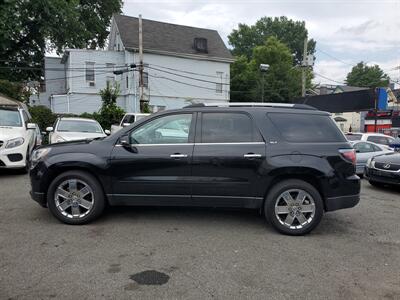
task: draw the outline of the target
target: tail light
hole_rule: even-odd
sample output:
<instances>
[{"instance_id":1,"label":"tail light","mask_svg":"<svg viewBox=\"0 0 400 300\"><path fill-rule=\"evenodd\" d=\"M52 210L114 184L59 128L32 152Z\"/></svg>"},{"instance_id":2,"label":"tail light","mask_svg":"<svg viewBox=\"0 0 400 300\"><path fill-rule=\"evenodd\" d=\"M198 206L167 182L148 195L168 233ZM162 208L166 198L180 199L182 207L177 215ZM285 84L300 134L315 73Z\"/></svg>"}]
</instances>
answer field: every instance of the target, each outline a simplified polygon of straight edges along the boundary
<instances>
[{"instance_id":1,"label":"tail light","mask_svg":"<svg viewBox=\"0 0 400 300\"><path fill-rule=\"evenodd\" d=\"M355 149L339 149L339 151L342 157L346 160L350 162L354 165L356 164L356 153Z\"/></svg>"}]
</instances>

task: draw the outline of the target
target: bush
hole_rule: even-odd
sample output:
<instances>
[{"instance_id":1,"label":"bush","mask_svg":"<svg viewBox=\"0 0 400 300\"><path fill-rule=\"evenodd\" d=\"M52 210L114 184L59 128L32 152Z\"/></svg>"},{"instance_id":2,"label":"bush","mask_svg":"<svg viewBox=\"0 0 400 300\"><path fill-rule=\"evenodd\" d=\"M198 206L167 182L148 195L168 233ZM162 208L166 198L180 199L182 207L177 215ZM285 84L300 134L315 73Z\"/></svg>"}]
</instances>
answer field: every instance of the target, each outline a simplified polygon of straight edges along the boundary
<instances>
[{"instance_id":1,"label":"bush","mask_svg":"<svg viewBox=\"0 0 400 300\"><path fill-rule=\"evenodd\" d=\"M43 131L44 130L48 127L53 126L54 123L57 117L50 109L44 106L32 106L34 107L29 107L29 111L32 117L33 122L38 124L39 128Z\"/></svg>"},{"instance_id":2,"label":"bush","mask_svg":"<svg viewBox=\"0 0 400 300\"><path fill-rule=\"evenodd\" d=\"M121 108L116 105L117 104L111 103L113 104L105 105L100 109L99 113L93 113L93 117L98 121L103 128L104 130L112 128L111 127L111 125L115 124L119 124L121 120L125 113L125 111Z\"/></svg>"}]
</instances>

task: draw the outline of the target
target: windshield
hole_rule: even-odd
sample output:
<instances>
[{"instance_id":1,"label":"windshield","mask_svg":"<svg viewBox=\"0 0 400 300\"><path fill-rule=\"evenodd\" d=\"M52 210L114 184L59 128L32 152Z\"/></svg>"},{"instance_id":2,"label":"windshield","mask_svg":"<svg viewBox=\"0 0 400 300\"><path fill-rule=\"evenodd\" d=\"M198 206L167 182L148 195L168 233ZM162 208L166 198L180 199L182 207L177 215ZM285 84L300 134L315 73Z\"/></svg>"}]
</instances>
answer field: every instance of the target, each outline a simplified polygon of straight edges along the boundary
<instances>
[{"instance_id":1,"label":"windshield","mask_svg":"<svg viewBox=\"0 0 400 300\"><path fill-rule=\"evenodd\" d=\"M77 132L96 133L103 133L101 126L96 122L85 121L73 120L61 120L58 124L57 131L62 132Z\"/></svg>"},{"instance_id":2,"label":"windshield","mask_svg":"<svg viewBox=\"0 0 400 300\"><path fill-rule=\"evenodd\" d=\"M360 134L347 134L345 135L348 141L352 141L361 140L362 135Z\"/></svg>"},{"instance_id":3,"label":"windshield","mask_svg":"<svg viewBox=\"0 0 400 300\"><path fill-rule=\"evenodd\" d=\"M21 117L19 111L14 109L0 108L0 126L23 127L22 126L22 122Z\"/></svg>"}]
</instances>

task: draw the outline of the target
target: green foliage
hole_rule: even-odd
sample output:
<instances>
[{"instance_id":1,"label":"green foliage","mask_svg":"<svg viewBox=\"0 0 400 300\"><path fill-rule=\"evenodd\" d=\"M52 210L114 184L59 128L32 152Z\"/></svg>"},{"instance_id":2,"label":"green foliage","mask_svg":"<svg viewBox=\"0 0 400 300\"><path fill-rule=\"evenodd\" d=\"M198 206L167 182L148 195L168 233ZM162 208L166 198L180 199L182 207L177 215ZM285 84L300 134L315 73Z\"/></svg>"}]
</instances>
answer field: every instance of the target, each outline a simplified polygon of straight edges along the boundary
<instances>
[{"instance_id":1,"label":"green foliage","mask_svg":"<svg viewBox=\"0 0 400 300\"><path fill-rule=\"evenodd\" d=\"M389 84L389 76L383 72L383 70L377 65L372 66L368 66L362 61L353 67L351 71L347 74L346 83L351 86L364 87L374 88L379 87L387 87Z\"/></svg>"},{"instance_id":2,"label":"green foliage","mask_svg":"<svg viewBox=\"0 0 400 300\"><path fill-rule=\"evenodd\" d=\"M111 85L110 82L107 81L106 86L104 89L100 90L100 92L99 93L102 99L103 104L101 105L106 106L107 106L111 104L115 104L118 97L120 93L120 87L118 83Z\"/></svg>"},{"instance_id":3,"label":"green foliage","mask_svg":"<svg viewBox=\"0 0 400 300\"><path fill-rule=\"evenodd\" d=\"M106 88L102 89L100 93L102 100L102 106L99 113L93 113L93 118L97 120L101 125L105 129L110 129L112 124L120 123L121 120L125 113L123 109L117 106L116 101L120 93L119 84L112 86L107 82Z\"/></svg>"},{"instance_id":4,"label":"green foliage","mask_svg":"<svg viewBox=\"0 0 400 300\"><path fill-rule=\"evenodd\" d=\"M256 46L253 51L252 59L248 60L245 56L238 57L231 67L231 101L261 101L262 97L262 93L264 90L264 102L287 102L301 95L301 70L293 66L293 58L289 48L275 37L269 37L262 46ZM269 64L269 70L263 73L259 70L259 64ZM311 85L311 75L308 75L308 85Z\"/></svg>"},{"instance_id":5,"label":"green foliage","mask_svg":"<svg viewBox=\"0 0 400 300\"><path fill-rule=\"evenodd\" d=\"M0 79L7 79L11 81L38 80L42 74L44 53L54 51L60 55L64 48L88 48L104 47L108 34L108 30L112 14L121 12L122 0L32 0L2 0L0 8L0 52L1 66L11 68L0 68Z\"/></svg>"},{"instance_id":6,"label":"green foliage","mask_svg":"<svg viewBox=\"0 0 400 300\"><path fill-rule=\"evenodd\" d=\"M251 60L253 53L253 49L257 46L262 46L268 38L273 36L288 46L291 52L295 57L293 64L300 64L303 55L304 41L308 34L304 21L294 21L284 16L272 18L270 17L264 17L260 19L253 25L239 24L238 29L233 30L231 34L228 37L230 45L233 47L232 54L236 56L244 56ZM315 52L316 42L312 39L308 41L308 54L314 54Z\"/></svg>"},{"instance_id":7,"label":"green foliage","mask_svg":"<svg viewBox=\"0 0 400 300\"><path fill-rule=\"evenodd\" d=\"M30 94L28 90L26 90L22 84L14 82L11 82L7 80L0 79L0 94L2 94L9 97L22 102L27 102L29 99Z\"/></svg>"},{"instance_id":8,"label":"green foliage","mask_svg":"<svg viewBox=\"0 0 400 300\"><path fill-rule=\"evenodd\" d=\"M149 108L148 102L145 102L144 101L143 106L141 110L142 113L151 113L150 106Z\"/></svg>"},{"instance_id":9,"label":"green foliage","mask_svg":"<svg viewBox=\"0 0 400 300\"><path fill-rule=\"evenodd\" d=\"M32 122L37 123L40 129L43 130L48 127L53 126L54 123L57 117L50 109L44 106L32 106L34 107L29 107L29 111L32 117Z\"/></svg>"},{"instance_id":10,"label":"green foliage","mask_svg":"<svg viewBox=\"0 0 400 300\"><path fill-rule=\"evenodd\" d=\"M107 106L103 106L100 111L99 113L94 113L93 116L101 125L104 129L110 129L112 124L119 124L121 120L125 113L125 111L121 108L115 104L114 103Z\"/></svg>"}]
</instances>

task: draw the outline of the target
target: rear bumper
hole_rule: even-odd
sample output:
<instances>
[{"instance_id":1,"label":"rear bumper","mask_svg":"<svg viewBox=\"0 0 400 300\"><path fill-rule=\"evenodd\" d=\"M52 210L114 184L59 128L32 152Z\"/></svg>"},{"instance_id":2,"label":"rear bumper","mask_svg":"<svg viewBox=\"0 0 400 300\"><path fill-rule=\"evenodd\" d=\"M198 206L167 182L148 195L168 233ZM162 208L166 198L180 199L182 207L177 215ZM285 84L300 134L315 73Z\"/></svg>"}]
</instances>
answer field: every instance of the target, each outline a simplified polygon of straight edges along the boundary
<instances>
[{"instance_id":1,"label":"rear bumper","mask_svg":"<svg viewBox=\"0 0 400 300\"><path fill-rule=\"evenodd\" d=\"M355 194L357 195L343 196L326 198L325 203L325 204L326 211L333 211L341 209L350 208L355 206L359 203L360 199L360 194Z\"/></svg>"},{"instance_id":2,"label":"rear bumper","mask_svg":"<svg viewBox=\"0 0 400 300\"><path fill-rule=\"evenodd\" d=\"M45 195L45 193L42 193L30 191L31 198L38 203L43 207L47 207L47 203Z\"/></svg>"}]
</instances>

